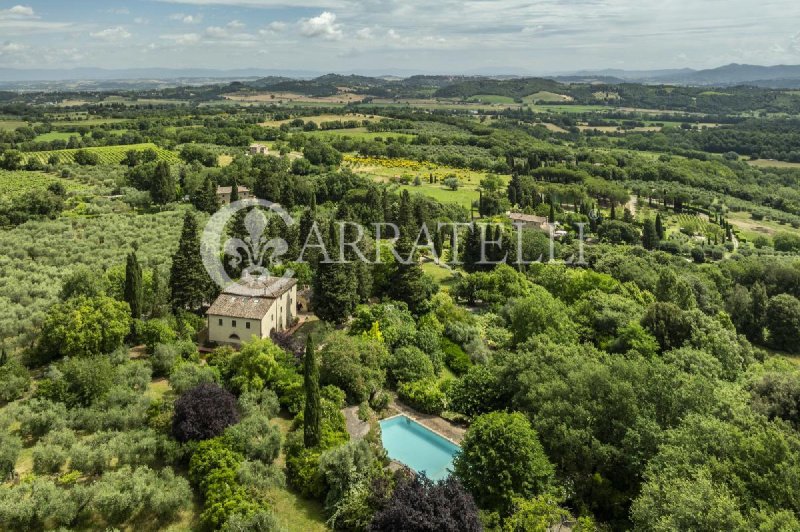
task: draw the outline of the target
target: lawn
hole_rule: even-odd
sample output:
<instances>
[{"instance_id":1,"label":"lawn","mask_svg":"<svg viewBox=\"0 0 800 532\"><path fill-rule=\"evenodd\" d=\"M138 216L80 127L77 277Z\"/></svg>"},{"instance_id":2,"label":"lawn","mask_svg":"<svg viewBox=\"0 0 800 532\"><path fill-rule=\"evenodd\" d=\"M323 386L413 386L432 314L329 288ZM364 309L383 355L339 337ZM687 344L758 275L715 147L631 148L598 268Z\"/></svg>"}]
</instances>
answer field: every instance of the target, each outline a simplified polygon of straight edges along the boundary
<instances>
[{"instance_id":1,"label":"lawn","mask_svg":"<svg viewBox=\"0 0 800 532\"><path fill-rule=\"evenodd\" d=\"M74 136L76 137L80 137L80 134L73 132L68 132L53 131L41 134L34 138L34 141L39 142L47 142L55 140L61 140L68 141L70 137Z\"/></svg>"},{"instance_id":2,"label":"lawn","mask_svg":"<svg viewBox=\"0 0 800 532\"><path fill-rule=\"evenodd\" d=\"M732 212L728 213L727 217L731 224L739 230L742 237L750 241L759 235L771 236L779 232L798 232L791 225L785 224L781 224L775 221L766 219L762 220L757 220L753 219L750 212Z\"/></svg>"},{"instance_id":3,"label":"lawn","mask_svg":"<svg viewBox=\"0 0 800 532\"><path fill-rule=\"evenodd\" d=\"M453 276L454 271L441 264L437 264L434 262L424 262L421 266L424 273L430 275L439 285L445 289L449 289L455 282L455 278Z\"/></svg>"},{"instance_id":4,"label":"lawn","mask_svg":"<svg viewBox=\"0 0 800 532\"><path fill-rule=\"evenodd\" d=\"M539 91L523 98L523 102L534 104L538 102L551 103L561 103L571 101L571 97L547 91Z\"/></svg>"},{"instance_id":5,"label":"lawn","mask_svg":"<svg viewBox=\"0 0 800 532\"><path fill-rule=\"evenodd\" d=\"M0 130L13 130L20 127L26 126L27 122L19 120L0 120Z\"/></svg>"}]
</instances>

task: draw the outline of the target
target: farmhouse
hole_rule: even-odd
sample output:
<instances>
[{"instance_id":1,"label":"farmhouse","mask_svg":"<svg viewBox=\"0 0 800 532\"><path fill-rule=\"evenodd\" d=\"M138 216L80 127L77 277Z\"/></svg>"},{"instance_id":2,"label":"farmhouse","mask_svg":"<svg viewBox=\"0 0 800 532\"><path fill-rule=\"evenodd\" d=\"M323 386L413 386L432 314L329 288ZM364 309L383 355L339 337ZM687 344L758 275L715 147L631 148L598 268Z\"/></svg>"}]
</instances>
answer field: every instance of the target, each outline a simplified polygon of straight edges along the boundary
<instances>
[{"instance_id":1,"label":"farmhouse","mask_svg":"<svg viewBox=\"0 0 800 532\"><path fill-rule=\"evenodd\" d=\"M217 195L220 200L221 204L229 204L232 190L232 186L217 186ZM252 198L249 188L242 186L238 186L239 200Z\"/></svg>"},{"instance_id":2,"label":"farmhouse","mask_svg":"<svg viewBox=\"0 0 800 532\"><path fill-rule=\"evenodd\" d=\"M295 279L278 277L269 277L249 280L234 284L224 290L209 308L206 313L208 321L208 340L211 342L237 345L253 336L266 339L271 333L284 330L292 325L297 315L297 288Z\"/></svg>"},{"instance_id":3,"label":"farmhouse","mask_svg":"<svg viewBox=\"0 0 800 532\"><path fill-rule=\"evenodd\" d=\"M249 155L256 155L258 154L265 155L268 153L268 147L265 145L254 143L249 146Z\"/></svg>"},{"instance_id":4,"label":"farmhouse","mask_svg":"<svg viewBox=\"0 0 800 532\"><path fill-rule=\"evenodd\" d=\"M531 215L512 212L508 214L512 224L521 224L523 229L534 229L544 231L549 230L550 225L547 217L543 216Z\"/></svg>"}]
</instances>

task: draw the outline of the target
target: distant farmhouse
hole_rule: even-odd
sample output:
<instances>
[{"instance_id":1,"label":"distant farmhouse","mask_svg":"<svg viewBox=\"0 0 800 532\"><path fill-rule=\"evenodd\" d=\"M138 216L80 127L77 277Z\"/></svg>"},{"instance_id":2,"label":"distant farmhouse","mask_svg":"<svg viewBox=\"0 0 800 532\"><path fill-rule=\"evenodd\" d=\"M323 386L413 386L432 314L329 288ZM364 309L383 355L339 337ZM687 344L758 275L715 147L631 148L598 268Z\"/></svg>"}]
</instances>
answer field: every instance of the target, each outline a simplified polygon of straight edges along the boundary
<instances>
[{"instance_id":1,"label":"distant farmhouse","mask_svg":"<svg viewBox=\"0 0 800 532\"><path fill-rule=\"evenodd\" d=\"M520 224L523 229L534 229L542 231L546 231L549 230L550 225L547 217L513 212L508 214L512 224Z\"/></svg>"},{"instance_id":2,"label":"distant farmhouse","mask_svg":"<svg viewBox=\"0 0 800 532\"><path fill-rule=\"evenodd\" d=\"M567 235L567 231L559 229L560 224L557 222L550 224L547 217L513 212L509 212L508 216L512 223L516 225L520 225L522 229L531 229L550 233L549 232L552 227L553 231L553 236L556 238L560 238Z\"/></svg>"},{"instance_id":3,"label":"distant farmhouse","mask_svg":"<svg viewBox=\"0 0 800 532\"><path fill-rule=\"evenodd\" d=\"M249 146L249 155L256 155L258 154L265 155L268 153L268 147L265 145L254 143Z\"/></svg>"},{"instance_id":4,"label":"distant farmhouse","mask_svg":"<svg viewBox=\"0 0 800 532\"><path fill-rule=\"evenodd\" d=\"M217 186L217 195L219 199L222 204L229 204L232 190L232 186ZM250 199L252 196L249 188L242 186L238 186L239 200Z\"/></svg>"},{"instance_id":5,"label":"distant farmhouse","mask_svg":"<svg viewBox=\"0 0 800 532\"><path fill-rule=\"evenodd\" d=\"M208 322L208 341L217 343L238 345L254 336L267 339L272 333L285 330L291 326L297 316L297 288L295 279L279 277L268 277L249 280L244 280L225 289L209 308L206 313Z\"/></svg>"}]
</instances>

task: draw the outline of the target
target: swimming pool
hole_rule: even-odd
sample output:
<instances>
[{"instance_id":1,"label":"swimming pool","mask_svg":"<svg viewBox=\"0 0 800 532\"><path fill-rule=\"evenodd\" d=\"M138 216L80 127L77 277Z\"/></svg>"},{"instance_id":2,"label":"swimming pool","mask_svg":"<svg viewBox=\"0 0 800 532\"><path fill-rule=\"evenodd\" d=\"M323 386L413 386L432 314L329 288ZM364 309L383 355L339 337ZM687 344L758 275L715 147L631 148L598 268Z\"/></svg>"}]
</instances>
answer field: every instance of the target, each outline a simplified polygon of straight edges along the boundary
<instances>
[{"instance_id":1,"label":"swimming pool","mask_svg":"<svg viewBox=\"0 0 800 532\"><path fill-rule=\"evenodd\" d=\"M453 467L453 457L460 450L458 446L416 422L404 415L399 415L381 421L382 442L390 458L398 461L408 466L417 472L425 472L428 477L433 480L441 480L448 477Z\"/></svg>"}]
</instances>

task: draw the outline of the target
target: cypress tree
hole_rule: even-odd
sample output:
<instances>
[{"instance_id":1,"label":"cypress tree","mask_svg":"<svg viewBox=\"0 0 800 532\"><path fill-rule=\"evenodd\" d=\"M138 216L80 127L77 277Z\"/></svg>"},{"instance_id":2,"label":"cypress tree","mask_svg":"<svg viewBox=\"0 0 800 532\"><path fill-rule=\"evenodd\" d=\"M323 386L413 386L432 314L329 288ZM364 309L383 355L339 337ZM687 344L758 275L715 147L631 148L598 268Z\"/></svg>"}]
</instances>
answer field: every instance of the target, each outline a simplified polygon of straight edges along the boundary
<instances>
[{"instance_id":1,"label":"cypress tree","mask_svg":"<svg viewBox=\"0 0 800 532\"><path fill-rule=\"evenodd\" d=\"M659 240L663 240L665 232L664 229L662 219L660 213L657 213L655 220L655 229Z\"/></svg>"},{"instance_id":2,"label":"cypress tree","mask_svg":"<svg viewBox=\"0 0 800 532\"><path fill-rule=\"evenodd\" d=\"M397 221L401 234L402 235L410 237L413 233L413 224L414 216L410 196L408 190L403 190L401 195Z\"/></svg>"},{"instance_id":3,"label":"cypress tree","mask_svg":"<svg viewBox=\"0 0 800 532\"><path fill-rule=\"evenodd\" d=\"M750 292L752 304L752 330L746 332L747 337L753 342L762 343L764 340L764 330L766 319L767 306L769 299L764 284L757 280L752 286Z\"/></svg>"},{"instance_id":4,"label":"cypress tree","mask_svg":"<svg viewBox=\"0 0 800 532\"><path fill-rule=\"evenodd\" d=\"M131 310L131 314L134 319L138 319L142 317L143 303L143 295L142 272L141 266L138 262L135 252L130 252L127 257L125 276L124 299L129 305Z\"/></svg>"},{"instance_id":5,"label":"cypress tree","mask_svg":"<svg viewBox=\"0 0 800 532\"><path fill-rule=\"evenodd\" d=\"M655 223L652 219L648 218L644 223L642 235L642 244L644 248L650 250L654 249L659 239L658 236Z\"/></svg>"},{"instance_id":6,"label":"cypress tree","mask_svg":"<svg viewBox=\"0 0 800 532\"><path fill-rule=\"evenodd\" d=\"M476 224L471 224L467 231L469 231L464 245L463 257L464 269L470 273L478 271L482 269L482 265L478 264L481 259L481 228Z\"/></svg>"},{"instance_id":7,"label":"cypress tree","mask_svg":"<svg viewBox=\"0 0 800 532\"><path fill-rule=\"evenodd\" d=\"M239 200L238 184L236 179L234 178L232 183L230 197L230 202L232 203Z\"/></svg>"},{"instance_id":8,"label":"cypress tree","mask_svg":"<svg viewBox=\"0 0 800 532\"><path fill-rule=\"evenodd\" d=\"M616 219L616 215L615 204L614 202L611 203L610 218L611 220L615 220Z\"/></svg>"},{"instance_id":9,"label":"cypress tree","mask_svg":"<svg viewBox=\"0 0 800 532\"><path fill-rule=\"evenodd\" d=\"M336 324L340 324L345 322L353 312L359 301L358 279L353 264L333 262L319 262L313 282L313 293L312 297L315 314L321 319ZM339 247L334 224L330 224L329 229L329 236L326 244L329 255L332 261L338 260Z\"/></svg>"},{"instance_id":10,"label":"cypress tree","mask_svg":"<svg viewBox=\"0 0 800 532\"><path fill-rule=\"evenodd\" d=\"M390 277L389 290L389 296L393 299L405 302L412 313L421 314L427 302L437 289L437 285L425 274L414 256L408 264L397 263L395 268ZM405 260L410 256L414 245L406 236L401 236L395 244L396 252Z\"/></svg>"},{"instance_id":11,"label":"cypress tree","mask_svg":"<svg viewBox=\"0 0 800 532\"><path fill-rule=\"evenodd\" d=\"M169 165L164 161L159 161L155 167L151 190L151 196L154 202L162 205L176 200L176 187L174 179L171 173Z\"/></svg>"},{"instance_id":12,"label":"cypress tree","mask_svg":"<svg viewBox=\"0 0 800 532\"><path fill-rule=\"evenodd\" d=\"M554 206L551 199L550 205L548 218L548 222L552 225L555 221L555 211Z\"/></svg>"},{"instance_id":13,"label":"cypress tree","mask_svg":"<svg viewBox=\"0 0 800 532\"><path fill-rule=\"evenodd\" d=\"M180 240L177 251L173 256L170 274L170 288L172 296L171 304L174 310L185 309L196 309L203 305L210 294L211 290L210 280L204 268L201 256L197 222L193 214L188 211L185 216Z\"/></svg>"},{"instance_id":14,"label":"cypress tree","mask_svg":"<svg viewBox=\"0 0 800 532\"><path fill-rule=\"evenodd\" d=\"M306 342L306 347L304 361L304 375L305 405L303 422L304 424L304 446L307 448L313 448L320 444L321 436L321 405L319 381L319 371L316 360L316 351L314 342L310 333Z\"/></svg>"}]
</instances>

